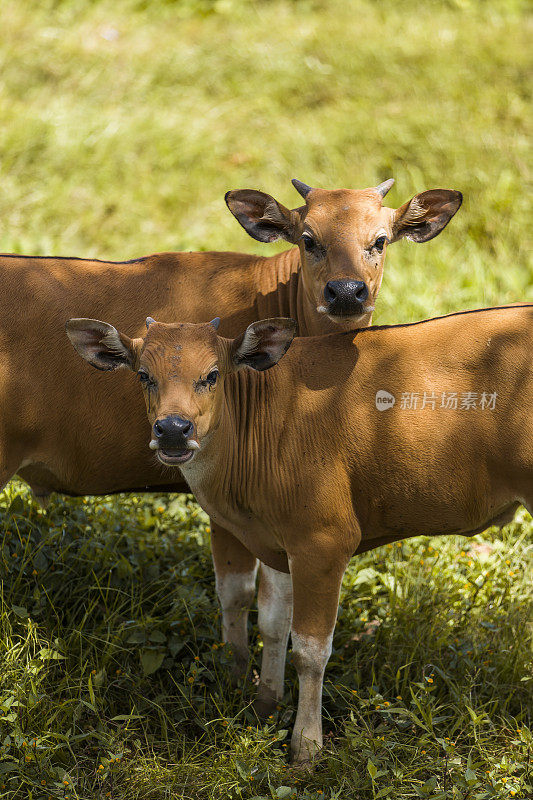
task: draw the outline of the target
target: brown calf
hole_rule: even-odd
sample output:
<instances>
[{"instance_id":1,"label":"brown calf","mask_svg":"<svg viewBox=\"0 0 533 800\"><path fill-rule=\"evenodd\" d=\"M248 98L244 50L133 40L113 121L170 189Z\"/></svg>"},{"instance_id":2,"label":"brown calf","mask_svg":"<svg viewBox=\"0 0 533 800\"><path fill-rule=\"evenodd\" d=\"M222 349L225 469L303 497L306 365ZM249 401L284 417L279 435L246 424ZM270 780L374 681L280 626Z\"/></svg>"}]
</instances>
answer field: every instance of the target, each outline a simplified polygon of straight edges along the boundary
<instances>
[{"instance_id":1,"label":"brown calf","mask_svg":"<svg viewBox=\"0 0 533 800\"><path fill-rule=\"evenodd\" d=\"M422 193L396 211L381 205L390 182L365 191L308 189L296 183L307 199L303 207L291 212L265 193L249 190L228 193L228 205L251 234L260 239L284 238L300 245L269 259L237 253L165 253L123 263L84 260L6 256L0 258L3 295L7 300L0 325L0 389L4 411L0 428L0 487L17 472L42 499L52 491L78 495L151 488L186 491L187 487L179 474L165 469L146 450L149 431L142 400L133 387L133 377L123 373L118 380L97 376L76 358L64 335L64 320L71 316L103 316L114 320L129 335L140 336L139 322L150 312L165 320L206 321L219 313L223 335L235 336L250 323L263 317L283 315L297 317L302 336L369 323L381 280L386 243L405 236L426 241L442 229L461 204L460 193L438 189ZM256 562L237 540L214 526L213 550L223 611L224 631L243 661L246 656L246 614L240 610L253 599ZM314 235L315 246L309 249L308 237ZM234 578L226 579L228 568Z\"/></svg>"},{"instance_id":2,"label":"brown calf","mask_svg":"<svg viewBox=\"0 0 533 800\"><path fill-rule=\"evenodd\" d=\"M286 641L291 623L293 652L301 686L292 744L293 756L300 761L311 757L321 744L321 697L324 669L329 658L342 577L351 556L386 543L416 535L473 534L510 520L520 502L533 512L533 304L459 313L419 323L381 327L297 340L278 368L267 372L284 354L295 335L293 320L269 320L253 324L236 340L221 339L216 332L218 320L203 325L150 323L146 336L132 341L104 322L78 319L67 323L68 334L79 353L94 364L96 342L100 360L135 371L141 380L153 434L152 445L162 463L179 465L197 499L212 518L235 536L265 567L259 623L264 643L259 697L274 699L281 695Z\"/></svg>"}]
</instances>

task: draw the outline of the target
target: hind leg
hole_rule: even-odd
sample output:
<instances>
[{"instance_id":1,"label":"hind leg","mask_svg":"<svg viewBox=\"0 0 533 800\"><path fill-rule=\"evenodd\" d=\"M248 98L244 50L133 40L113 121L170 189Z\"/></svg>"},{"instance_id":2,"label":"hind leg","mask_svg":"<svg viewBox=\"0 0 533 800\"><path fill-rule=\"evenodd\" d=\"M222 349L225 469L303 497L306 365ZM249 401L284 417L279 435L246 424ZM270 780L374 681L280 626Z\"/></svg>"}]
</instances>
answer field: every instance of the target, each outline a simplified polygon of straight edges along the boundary
<instances>
[{"instance_id":1,"label":"hind leg","mask_svg":"<svg viewBox=\"0 0 533 800\"><path fill-rule=\"evenodd\" d=\"M32 470L33 462L31 458L20 458L12 459L13 469L6 469L5 472L1 471L2 474L9 474L4 484L0 484L0 490L4 488L5 484L16 475L28 485L36 501L43 509L48 506L51 491L46 485L42 485L42 481L37 481L33 479Z\"/></svg>"}]
</instances>

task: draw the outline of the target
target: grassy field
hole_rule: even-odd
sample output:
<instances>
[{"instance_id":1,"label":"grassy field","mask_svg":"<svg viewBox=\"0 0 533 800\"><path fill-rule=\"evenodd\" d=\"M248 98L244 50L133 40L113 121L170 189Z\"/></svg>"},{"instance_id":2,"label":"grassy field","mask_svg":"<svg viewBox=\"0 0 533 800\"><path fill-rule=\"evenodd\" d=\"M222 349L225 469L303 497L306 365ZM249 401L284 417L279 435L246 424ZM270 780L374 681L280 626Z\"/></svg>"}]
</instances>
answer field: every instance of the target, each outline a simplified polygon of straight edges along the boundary
<instances>
[{"instance_id":1,"label":"grassy field","mask_svg":"<svg viewBox=\"0 0 533 800\"><path fill-rule=\"evenodd\" d=\"M251 241L226 210L222 197L228 188L257 187L294 206L300 201L290 186L292 176L321 187L364 187L393 176L398 182L386 200L397 206L417 191L438 186L461 189L466 199L461 210L441 237L423 247L403 241L390 250L375 321L396 323L457 309L533 299L533 267L528 257L528 168L530 23L522 0L391 0L179 1L4 0L0 7L0 251L124 259L164 249L235 249L267 253L277 249ZM261 648L253 614L251 681L232 691L229 684L230 655L220 643L219 620L210 561L208 520L189 498L158 496L68 500L58 496L44 512L16 481L0 496L0 798L16 800L119 800L295 798L302 800L533 798L532 635L533 522L523 510L503 532L490 531L473 539L414 540L354 559L345 579L333 654L325 682L326 751L311 776L287 770L287 745L298 688L289 655L286 697L269 725L259 725L250 707Z\"/></svg>"}]
</instances>

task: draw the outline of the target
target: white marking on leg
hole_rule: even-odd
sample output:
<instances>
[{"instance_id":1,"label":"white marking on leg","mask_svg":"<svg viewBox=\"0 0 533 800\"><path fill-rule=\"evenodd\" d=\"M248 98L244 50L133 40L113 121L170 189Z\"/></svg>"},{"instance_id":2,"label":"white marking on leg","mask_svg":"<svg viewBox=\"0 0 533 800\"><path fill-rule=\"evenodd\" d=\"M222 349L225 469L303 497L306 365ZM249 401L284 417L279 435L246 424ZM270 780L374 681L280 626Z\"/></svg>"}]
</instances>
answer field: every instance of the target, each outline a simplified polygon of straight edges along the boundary
<instances>
[{"instance_id":1,"label":"white marking on leg","mask_svg":"<svg viewBox=\"0 0 533 800\"><path fill-rule=\"evenodd\" d=\"M222 611L222 630L223 640L232 646L236 662L236 672L244 672L248 659L248 636L247 625L249 609L254 599L257 570L257 561L253 570L247 572L216 574L216 589Z\"/></svg>"},{"instance_id":2,"label":"white marking on leg","mask_svg":"<svg viewBox=\"0 0 533 800\"><path fill-rule=\"evenodd\" d=\"M263 642L262 665L256 705L258 712L265 715L273 711L276 704L283 696L284 677L287 645L292 618L292 578L290 574L282 573L261 563L258 606L258 623Z\"/></svg>"},{"instance_id":3,"label":"white marking on leg","mask_svg":"<svg viewBox=\"0 0 533 800\"><path fill-rule=\"evenodd\" d=\"M325 668L331 654L332 646L333 630L328 636L321 638L299 634L293 631L292 638L294 660L299 678L299 697L297 714L291 743L292 757L299 761L310 759L315 755L322 746L322 690Z\"/></svg>"}]
</instances>

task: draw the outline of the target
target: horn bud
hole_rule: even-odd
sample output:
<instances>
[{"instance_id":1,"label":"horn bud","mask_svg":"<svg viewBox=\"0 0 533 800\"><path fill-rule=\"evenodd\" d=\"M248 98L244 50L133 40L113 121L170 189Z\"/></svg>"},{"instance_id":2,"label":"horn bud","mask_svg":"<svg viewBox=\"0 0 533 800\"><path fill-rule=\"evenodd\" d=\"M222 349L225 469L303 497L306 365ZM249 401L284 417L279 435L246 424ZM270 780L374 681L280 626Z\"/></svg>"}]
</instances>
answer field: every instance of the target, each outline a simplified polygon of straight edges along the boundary
<instances>
[{"instance_id":1,"label":"horn bud","mask_svg":"<svg viewBox=\"0 0 533 800\"><path fill-rule=\"evenodd\" d=\"M308 194L311 192L313 187L311 187L304 183L294 178L291 182L294 187L301 196L306 199Z\"/></svg>"},{"instance_id":2,"label":"horn bud","mask_svg":"<svg viewBox=\"0 0 533 800\"><path fill-rule=\"evenodd\" d=\"M379 195L380 194L383 199L393 185L395 181L391 178L383 182L377 186L376 185L375 189Z\"/></svg>"}]
</instances>

